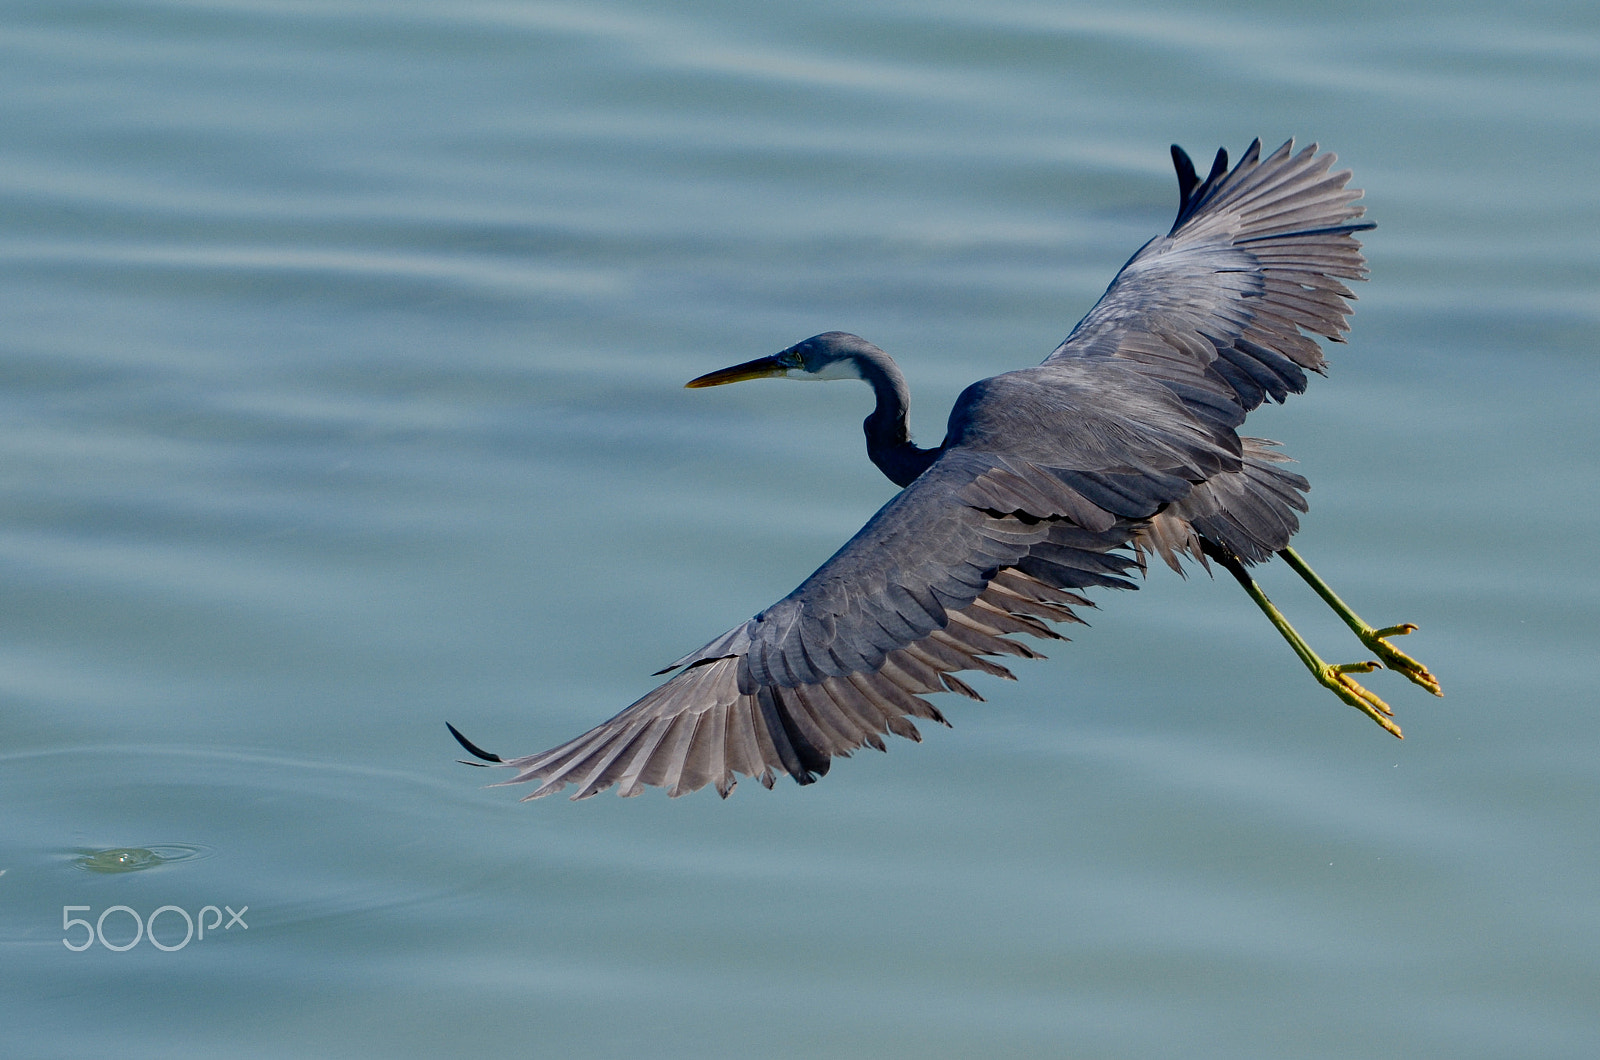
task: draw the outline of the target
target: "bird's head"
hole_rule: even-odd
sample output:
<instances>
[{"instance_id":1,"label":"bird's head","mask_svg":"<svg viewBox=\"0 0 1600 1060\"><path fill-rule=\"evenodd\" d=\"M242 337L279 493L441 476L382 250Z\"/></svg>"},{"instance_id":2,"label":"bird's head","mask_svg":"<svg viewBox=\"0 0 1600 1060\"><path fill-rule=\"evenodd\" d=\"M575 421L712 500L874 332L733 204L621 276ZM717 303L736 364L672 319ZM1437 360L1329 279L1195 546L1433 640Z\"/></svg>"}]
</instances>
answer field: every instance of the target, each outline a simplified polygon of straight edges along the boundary
<instances>
[{"instance_id":1,"label":"bird's head","mask_svg":"<svg viewBox=\"0 0 1600 1060\"><path fill-rule=\"evenodd\" d=\"M863 379L863 365L885 356L880 349L858 336L843 332L827 332L807 339L771 356L760 358L703 375L685 384L690 388L702 388L758 378L779 377L808 380Z\"/></svg>"}]
</instances>

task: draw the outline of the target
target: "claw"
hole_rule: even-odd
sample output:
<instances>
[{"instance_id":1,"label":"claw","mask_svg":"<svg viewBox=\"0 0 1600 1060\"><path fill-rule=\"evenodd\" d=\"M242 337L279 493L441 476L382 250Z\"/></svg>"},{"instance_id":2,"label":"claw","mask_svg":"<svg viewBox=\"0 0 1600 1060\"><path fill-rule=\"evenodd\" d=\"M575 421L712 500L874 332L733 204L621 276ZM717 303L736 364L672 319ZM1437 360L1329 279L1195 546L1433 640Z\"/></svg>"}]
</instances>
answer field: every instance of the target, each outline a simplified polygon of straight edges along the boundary
<instances>
[{"instance_id":1,"label":"claw","mask_svg":"<svg viewBox=\"0 0 1600 1060\"><path fill-rule=\"evenodd\" d=\"M1323 666L1317 676L1318 681L1333 692L1343 701L1359 710L1397 738L1404 738L1401 729L1391 719L1394 712L1385 702L1348 676L1352 673L1367 673L1377 669L1379 664L1373 660L1354 663Z\"/></svg>"},{"instance_id":2,"label":"claw","mask_svg":"<svg viewBox=\"0 0 1600 1060\"><path fill-rule=\"evenodd\" d=\"M1378 655L1385 667L1399 673L1436 696L1442 696L1442 690L1438 681L1425 666L1387 642L1385 638L1409 634L1419 629L1414 623L1403 623L1393 626L1359 633L1359 638L1367 647Z\"/></svg>"},{"instance_id":3,"label":"claw","mask_svg":"<svg viewBox=\"0 0 1600 1060\"><path fill-rule=\"evenodd\" d=\"M1319 683L1334 692L1339 699L1361 711L1394 737L1403 738L1401 730L1392 720L1393 711L1385 702L1351 678L1351 674L1371 672L1383 666L1396 670L1436 694L1440 694L1437 682L1425 668L1387 643L1383 638L1410 633L1418 627L1408 622L1379 630L1371 627L1345 605L1291 548L1283 548L1279 554L1378 656L1378 660L1332 665L1325 663L1294 629L1261 590L1240 561L1232 553L1201 538L1203 552L1229 571L1288 642Z\"/></svg>"},{"instance_id":4,"label":"claw","mask_svg":"<svg viewBox=\"0 0 1600 1060\"><path fill-rule=\"evenodd\" d=\"M1278 553L1345 622L1363 643L1378 656L1384 666L1399 673L1438 697L1443 695L1438 681L1423 665L1387 643L1386 638L1408 634L1418 629L1414 623L1403 623L1379 629L1370 626L1345 604L1293 549L1286 547Z\"/></svg>"}]
</instances>

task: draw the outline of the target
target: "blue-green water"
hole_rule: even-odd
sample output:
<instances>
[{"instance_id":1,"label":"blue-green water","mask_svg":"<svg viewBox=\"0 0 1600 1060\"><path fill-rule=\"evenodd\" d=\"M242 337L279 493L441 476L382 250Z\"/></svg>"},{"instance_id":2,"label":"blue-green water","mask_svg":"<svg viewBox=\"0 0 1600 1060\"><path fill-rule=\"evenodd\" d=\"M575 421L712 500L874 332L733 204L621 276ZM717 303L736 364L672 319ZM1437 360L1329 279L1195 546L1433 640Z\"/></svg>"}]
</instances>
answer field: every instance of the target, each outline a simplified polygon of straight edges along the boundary
<instances>
[{"instance_id":1,"label":"blue-green water","mask_svg":"<svg viewBox=\"0 0 1600 1060\"><path fill-rule=\"evenodd\" d=\"M1600 7L1345 4L47 2L0 7L0 1054L19 1057L444 1056L1591 1057L1600 1049ZM833 551L889 496L862 453L862 387L752 385L684 391L693 376L832 328L852 329L896 354L913 382L913 428L936 442L952 398L972 379L1038 362L1177 202L1166 148L1316 138L1354 169L1378 226L1349 346L1286 408L1252 416L1251 430L1284 441L1314 484L1301 550L1369 619L1419 622L1407 645L1445 682L1438 701L1385 673L1369 679L1397 708L1408 739L1398 743L1313 684L1236 586L1156 570L1013 684L975 678L988 703L949 705L955 729L839 763L822 784L522 805L456 762L450 719L484 745L527 753L576 734L653 686L650 672L773 601ZM1265 585L1332 659L1363 654L1287 571L1268 569Z\"/></svg>"}]
</instances>

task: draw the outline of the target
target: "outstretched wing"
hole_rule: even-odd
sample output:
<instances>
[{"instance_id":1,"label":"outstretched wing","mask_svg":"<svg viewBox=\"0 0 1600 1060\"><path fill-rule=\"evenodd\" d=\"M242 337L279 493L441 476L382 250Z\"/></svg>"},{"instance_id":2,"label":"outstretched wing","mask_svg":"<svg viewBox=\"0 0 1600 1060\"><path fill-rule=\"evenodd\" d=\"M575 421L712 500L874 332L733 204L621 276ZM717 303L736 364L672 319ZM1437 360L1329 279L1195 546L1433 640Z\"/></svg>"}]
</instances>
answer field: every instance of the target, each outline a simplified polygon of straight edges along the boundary
<instances>
[{"instance_id":1,"label":"outstretched wing","mask_svg":"<svg viewBox=\"0 0 1600 1060\"><path fill-rule=\"evenodd\" d=\"M921 696L946 690L981 699L955 672L973 669L1009 678L1012 674L990 656L1040 657L1009 634L1059 639L1045 622L1078 621L1072 609L1090 602L1071 590L1096 585L1131 586L1121 575L1135 563L1131 554L1113 552L1130 537L1130 521L1113 517L1098 534L1061 518L1040 520L981 509L952 496L952 489L969 488L979 504L986 495L970 470L936 465L888 503L855 537L789 596L673 665L683 670L596 729L546 752L506 761L469 749L518 773L505 783L539 782L530 799L576 784L575 800L619 784L619 795L636 795L647 785L666 787L673 797L712 784L726 797L739 775L754 776L769 788L781 773L805 785L828 771L830 759L867 745L884 750L883 733L921 739L910 717L945 722L941 713ZM1033 489L1062 493L1061 507L1088 503L1048 475Z\"/></svg>"},{"instance_id":2,"label":"outstretched wing","mask_svg":"<svg viewBox=\"0 0 1600 1060\"><path fill-rule=\"evenodd\" d=\"M1230 171L1222 150L1205 181L1200 181L1188 156L1176 145L1171 148L1180 183L1180 210L1170 233L1147 244L1125 264L1099 302L1044 363L1110 358L1130 365L1174 391L1196 414L1219 426L1235 427L1268 396L1279 402L1306 387L1305 370L1323 371L1324 360L1314 335L1340 342L1354 295L1342 281L1365 279L1364 259L1353 233L1375 226L1361 220L1360 190L1347 188L1350 171L1328 172L1336 157L1311 145L1294 154L1292 139L1264 159L1257 139Z\"/></svg>"},{"instance_id":3,"label":"outstretched wing","mask_svg":"<svg viewBox=\"0 0 1600 1060\"><path fill-rule=\"evenodd\" d=\"M602 725L547 752L504 761L465 745L480 757L518 771L507 783L538 782L531 799L574 785L579 799L616 785L624 797L658 785L675 796L711 784L726 797L738 775L758 777L769 788L780 773L806 784L828 770L831 758L868 744L881 750L886 732L918 739L912 718L945 720L922 696L946 690L981 699L955 672L971 670L1012 677L992 656L1038 657L1012 634L1059 639L1046 622L1078 621L1073 609L1090 603L1076 591L1095 586L1133 587L1123 576L1137 561L1123 546L1161 509L1185 497L1217 467L1238 463L1226 439L1215 437L1164 390L1116 365L1030 369L975 386L956 408L967 415L975 445L950 449L788 597L669 667L682 671ZM986 424L1023 422L1070 412L1083 443L1031 453L1012 447L977 447ZM1158 410L1142 424L1121 406Z\"/></svg>"}]
</instances>

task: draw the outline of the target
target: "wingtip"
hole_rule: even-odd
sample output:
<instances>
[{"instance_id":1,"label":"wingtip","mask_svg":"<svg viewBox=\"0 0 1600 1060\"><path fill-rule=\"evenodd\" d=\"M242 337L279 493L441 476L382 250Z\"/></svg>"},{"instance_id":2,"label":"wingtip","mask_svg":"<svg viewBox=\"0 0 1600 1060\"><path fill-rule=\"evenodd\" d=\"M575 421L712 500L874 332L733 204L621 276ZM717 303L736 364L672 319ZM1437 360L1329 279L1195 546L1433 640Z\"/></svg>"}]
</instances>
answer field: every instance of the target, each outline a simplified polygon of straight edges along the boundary
<instances>
[{"instance_id":1,"label":"wingtip","mask_svg":"<svg viewBox=\"0 0 1600 1060\"><path fill-rule=\"evenodd\" d=\"M483 750L468 739L450 723L446 722L447 729L460 745L470 754L486 763L502 764L504 760L499 756ZM475 766L482 763L468 762L462 763Z\"/></svg>"},{"instance_id":2,"label":"wingtip","mask_svg":"<svg viewBox=\"0 0 1600 1060\"><path fill-rule=\"evenodd\" d=\"M1191 158L1181 146L1175 143L1170 146L1172 158L1180 188L1180 213L1187 207L1192 192L1199 183L1199 179Z\"/></svg>"},{"instance_id":3,"label":"wingtip","mask_svg":"<svg viewBox=\"0 0 1600 1060\"><path fill-rule=\"evenodd\" d=\"M1172 144L1170 149L1180 188L1180 206L1171 232L1176 232L1228 171L1229 156L1226 148L1219 148L1207 178L1201 180L1190 156L1178 144Z\"/></svg>"},{"instance_id":4,"label":"wingtip","mask_svg":"<svg viewBox=\"0 0 1600 1060\"><path fill-rule=\"evenodd\" d=\"M1206 179L1206 183L1212 183L1227 173L1229 165L1229 155L1226 147L1219 147L1213 162L1211 170ZM1259 151L1259 140L1255 140L1246 153L1246 159L1250 158L1253 154Z\"/></svg>"}]
</instances>

